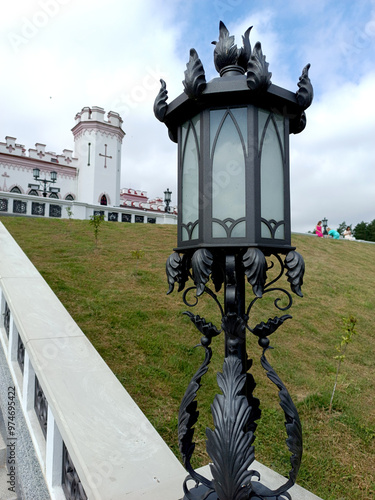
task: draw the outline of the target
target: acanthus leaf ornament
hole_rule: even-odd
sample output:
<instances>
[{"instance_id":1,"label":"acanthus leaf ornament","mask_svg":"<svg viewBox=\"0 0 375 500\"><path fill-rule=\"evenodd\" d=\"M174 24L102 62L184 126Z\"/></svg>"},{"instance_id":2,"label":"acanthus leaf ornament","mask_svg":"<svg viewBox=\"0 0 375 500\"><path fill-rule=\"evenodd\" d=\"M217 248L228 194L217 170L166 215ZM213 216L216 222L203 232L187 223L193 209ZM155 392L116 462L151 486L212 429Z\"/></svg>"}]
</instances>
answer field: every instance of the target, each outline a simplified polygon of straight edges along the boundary
<instances>
[{"instance_id":1,"label":"acanthus leaf ornament","mask_svg":"<svg viewBox=\"0 0 375 500\"><path fill-rule=\"evenodd\" d=\"M248 470L254 459L254 448L252 444L254 440L254 435L252 431L245 431L251 411L247 398L243 394L243 390L246 380L246 374L242 373L242 365L240 360L232 355L230 355L224 359L223 372L217 374L217 380L222 393L216 395L211 406L215 430L206 428L207 444L207 451L213 462L210 466L213 479L212 483L218 498L225 500L244 500L249 497L249 491L251 482L252 472Z\"/></svg>"},{"instance_id":2,"label":"acanthus leaf ornament","mask_svg":"<svg viewBox=\"0 0 375 500\"><path fill-rule=\"evenodd\" d=\"M179 283L179 292L183 289L188 278L187 273L185 267L185 258L181 258L177 252L173 252L168 258L166 262L166 270L167 278L169 285L169 289L167 295L171 293L174 289L175 282Z\"/></svg>"},{"instance_id":3,"label":"acanthus leaf ornament","mask_svg":"<svg viewBox=\"0 0 375 500\"><path fill-rule=\"evenodd\" d=\"M285 265L288 270L286 273L292 292L301 297L304 297L301 291L301 287L303 284L303 278L305 269L305 265L303 257L299 253L295 251L290 251L287 255L285 259Z\"/></svg>"},{"instance_id":4,"label":"acanthus leaf ornament","mask_svg":"<svg viewBox=\"0 0 375 500\"><path fill-rule=\"evenodd\" d=\"M204 292L206 283L208 282L211 273L211 269L213 261L213 255L209 250L205 249L199 249L194 252L191 260L193 279L195 284L197 288L197 298Z\"/></svg>"},{"instance_id":5,"label":"acanthus leaf ornament","mask_svg":"<svg viewBox=\"0 0 375 500\"><path fill-rule=\"evenodd\" d=\"M206 82L204 69L201 61L195 49L191 49L189 61L186 66L187 68L185 72L185 79L183 80L184 90L189 98L196 98L202 93L206 86Z\"/></svg>"},{"instance_id":6,"label":"acanthus leaf ornament","mask_svg":"<svg viewBox=\"0 0 375 500\"><path fill-rule=\"evenodd\" d=\"M238 52L238 59L237 64L243 68L246 72L248 62L251 56L251 46L249 37L252 26L246 30L246 31L242 37L243 42L243 46Z\"/></svg>"},{"instance_id":7,"label":"acanthus leaf ornament","mask_svg":"<svg viewBox=\"0 0 375 500\"><path fill-rule=\"evenodd\" d=\"M247 70L247 85L250 90L255 91L266 91L271 84L272 73L268 71L269 63L266 62L266 58L263 54L260 42L257 42L254 47L253 51L248 63Z\"/></svg>"},{"instance_id":8,"label":"acanthus leaf ornament","mask_svg":"<svg viewBox=\"0 0 375 500\"><path fill-rule=\"evenodd\" d=\"M249 283L251 284L254 293L257 297L261 298L263 293L265 281L266 281L266 270L267 268L265 256L261 250L257 248L249 248L246 252L243 257L243 263L245 271L245 274Z\"/></svg>"},{"instance_id":9,"label":"acanthus leaf ornament","mask_svg":"<svg viewBox=\"0 0 375 500\"><path fill-rule=\"evenodd\" d=\"M230 36L229 32L224 23L220 20L219 29L219 42L214 41L211 43L215 45L214 54L214 63L216 70L220 73L222 69L228 66L233 66L237 64L238 54L237 45L234 44L234 36Z\"/></svg>"},{"instance_id":10,"label":"acanthus leaf ornament","mask_svg":"<svg viewBox=\"0 0 375 500\"><path fill-rule=\"evenodd\" d=\"M313 88L310 80L308 74L311 65L307 64L303 69L298 84L299 89L296 93L297 102L302 109L305 110L311 105L313 98Z\"/></svg>"},{"instance_id":11,"label":"acanthus leaf ornament","mask_svg":"<svg viewBox=\"0 0 375 500\"><path fill-rule=\"evenodd\" d=\"M168 92L166 89L166 83L163 79L160 80L161 86L161 87L157 96L154 102L154 114L157 119L163 123L168 107L167 101L168 97Z\"/></svg>"}]
</instances>

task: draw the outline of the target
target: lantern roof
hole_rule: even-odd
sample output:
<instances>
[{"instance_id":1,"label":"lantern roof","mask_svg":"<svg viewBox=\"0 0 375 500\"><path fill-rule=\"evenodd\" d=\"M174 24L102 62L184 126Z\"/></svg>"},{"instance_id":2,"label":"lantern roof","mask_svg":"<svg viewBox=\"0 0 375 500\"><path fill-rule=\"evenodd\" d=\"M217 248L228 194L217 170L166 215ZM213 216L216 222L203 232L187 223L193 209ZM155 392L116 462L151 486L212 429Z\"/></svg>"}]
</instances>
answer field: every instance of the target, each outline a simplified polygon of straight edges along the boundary
<instances>
[{"instance_id":1,"label":"lantern roof","mask_svg":"<svg viewBox=\"0 0 375 500\"><path fill-rule=\"evenodd\" d=\"M283 114L287 114L290 120L290 133L299 133L305 128L306 122L305 110L310 106L313 98L313 89L308 74L310 64L306 65L299 79L298 85L299 89L294 93L271 83L272 74L268 70L268 64L262 52L261 43L257 42L252 51L249 38L251 27L246 31L243 37L243 47L238 49L224 24L220 22L218 42L214 42L214 64L220 76L207 83L205 77L203 65L195 49L191 49L183 82L184 92L169 104L167 103L168 95L165 82L161 80L161 88L154 104L154 112L156 117L168 127L170 138L177 143L177 127L206 108L251 104Z\"/></svg>"}]
</instances>

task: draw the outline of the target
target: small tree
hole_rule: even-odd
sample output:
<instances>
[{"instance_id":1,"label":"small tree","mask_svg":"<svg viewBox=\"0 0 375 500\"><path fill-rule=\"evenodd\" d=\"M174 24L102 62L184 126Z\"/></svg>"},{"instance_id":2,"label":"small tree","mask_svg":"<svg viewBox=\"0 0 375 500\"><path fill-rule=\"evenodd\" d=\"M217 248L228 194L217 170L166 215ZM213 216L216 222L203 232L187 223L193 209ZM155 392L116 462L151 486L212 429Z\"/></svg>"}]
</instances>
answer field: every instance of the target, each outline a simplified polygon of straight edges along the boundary
<instances>
[{"instance_id":1,"label":"small tree","mask_svg":"<svg viewBox=\"0 0 375 500\"><path fill-rule=\"evenodd\" d=\"M338 362L335 381L334 386L331 397L329 408L329 413L331 413L333 400L337 384L341 364L344 360L346 351L348 344L352 342L354 334L357 334L355 327L357 321L355 317L351 316L347 318L343 318L343 326L344 336L343 334L340 344L335 348L339 353L335 358Z\"/></svg>"},{"instance_id":2,"label":"small tree","mask_svg":"<svg viewBox=\"0 0 375 500\"><path fill-rule=\"evenodd\" d=\"M102 214L95 214L91 216L90 217L89 223L94 229L95 241L97 247L98 239L98 235L100 226L104 220L104 215Z\"/></svg>"},{"instance_id":3,"label":"small tree","mask_svg":"<svg viewBox=\"0 0 375 500\"><path fill-rule=\"evenodd\" d=\"M73 212L70 206L67 206L66 209L69 220L71 220L72 216L73 216Z\"/></svg>"}]
</instances>

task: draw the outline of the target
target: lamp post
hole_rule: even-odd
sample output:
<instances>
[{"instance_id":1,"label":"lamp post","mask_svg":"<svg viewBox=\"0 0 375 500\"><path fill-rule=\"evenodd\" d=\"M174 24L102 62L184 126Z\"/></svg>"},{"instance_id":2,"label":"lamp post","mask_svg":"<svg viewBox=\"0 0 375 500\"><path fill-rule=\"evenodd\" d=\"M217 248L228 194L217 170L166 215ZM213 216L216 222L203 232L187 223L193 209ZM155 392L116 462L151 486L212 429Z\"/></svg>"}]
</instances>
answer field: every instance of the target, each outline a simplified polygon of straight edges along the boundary
<instances>
[{"instance_id":1,"label":"lamp post","mask_svg":"<svg viewBox=\"0 0 375 500\"><path fill-rule=\"evenodd\" d=\"M323 228L323 235L325 236L329 235L328 234L327 230L328 222L327 218L323 218L322 220Z\"/></svg>"},{"instance_id":2,"label":"lamp post","mask_svg":"<svg viewBox=\"0 0 375 500\"><path fill-rule=\"evenodd\" d=\"M40 173L40 169L34 167L33 171L33 175L34 179L38 181L43 183L44 186L42 194L43 194L43 197L47 197L47 184L50 183L55 183L57 179L57 174L55 171L51 171L50 174L51 179L41 178L39 177ZM56 193L60 191L60 189L58 188L50 188L50 192Z\"/></svg>"},{"instance_id":3,"label":"lamp post","mask_svg":"<svg viewBox=\"0 0 375 500\"><path fill-rule=\"evenodd\" d=\"M168 187L166 191L164 191L165 213L166 212L170 212L170 208L171 196L172 192L168 190L170 189Z\"/></svg>"},{"instance_id":4,"label":"lamp post","mask_svg":"<svg viewBox=\"0 0 375 500\"><path fill-rule=\"evenodd\" d=\"M271 76L259 42L251 49L248 29L243 37L243 47L238 49L224 24L220 22L219 41L215 43L214 62L220 76L207 83L203 66L195 50L191 49L184 80L184 92L168 105L166 83L161 79L161 88L154 105L155 116L167 126L170 138L178 144L178 233L176 250L167 260L166 269L170 294L177 282L181 292L190 276L195 284L184 291L183 300L187 306L195 307L204 293L210 296L219 309L221 317L221 329L190 311L186 313L202 336L200 344L205 352L204 360L189 384L180 407L178 429L179 445L185 467L189 474L184 483L185 499L207 498L225 500L280 498L295 482L302 456L301 426L297 411L286 388L266 358L270 343L269 337L291 316L287 313L250 327L251 311L265 293L277 294L274 304L279 311L287 311L292 305L292 294L274 284L285 272L292 291L301 297L305 261L291 245L289 167L289 134L302 132L306 124L305 109L312 103L313 91L308 75L309 65L305 67L298 83L298 91L293 93L271 84ZM254 433L261 415L259 400L252 395L255 383L250 371L251 364L246 349L246 330L255 336L261 349L261 363L268 377L279 389L279 399L286 418L287 446L292 454L289 480L274 492L258 481L259 474L251 470L254 454ZM216 395L211 408L215 428L206 430L208 453L212 461L211 468L212 480L197 473L191 465L194 426L198 418L196 398L202 376L207 372L212 354L211 341L222 332L224 333L225 355L222 373L218 373L218 384L223 394ZM245 277L253 289L254 297L246 306ZM189 491L188 480L194 480L197 486ZM224 291L222 300L217 295L222 287ZM274 277L270 276L275 268L279 269ZM187 297L195 292L193 301ZM210 289L210 278L215 290Z\"/></svg>"}]
</instances>

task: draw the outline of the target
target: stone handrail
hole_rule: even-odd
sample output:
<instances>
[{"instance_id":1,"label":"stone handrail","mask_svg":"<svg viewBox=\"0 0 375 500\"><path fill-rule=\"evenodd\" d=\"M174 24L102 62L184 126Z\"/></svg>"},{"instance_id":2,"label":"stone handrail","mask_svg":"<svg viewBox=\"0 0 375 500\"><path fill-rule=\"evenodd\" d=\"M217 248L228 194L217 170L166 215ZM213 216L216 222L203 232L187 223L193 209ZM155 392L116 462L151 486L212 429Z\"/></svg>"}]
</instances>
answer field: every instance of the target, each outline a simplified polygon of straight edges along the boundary
<instances>
[{"instance_id":1,"label":"stone handrail","mask_svg":"<svg viewBox=\"0 0 375 500\"><path fill-rule=\"evenodd\" d=\"M182 484L186 471L117 379L41 276L0 222L0 287L1 295L0 348L4 353L19 402L16 411L21 412L32 441L50 497L54 499L70 498L64 494L63 461L63 450L65 446L74 467L74 481L80 481L88 500L159 499L173 499L182 498ZM16 479L22 484L24 454L16 446ZM12 428L8 426L8 408L2 397L1 406L6 431ZM14 432L16 437L24 431L18 423ZM41 495L32 498L46 498Z\"/></svg>"}]
</instances>

